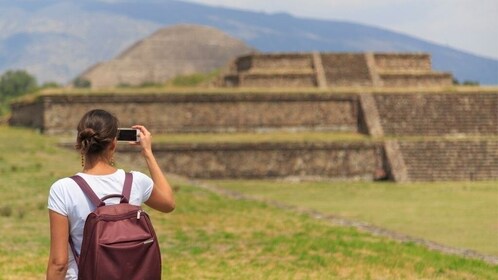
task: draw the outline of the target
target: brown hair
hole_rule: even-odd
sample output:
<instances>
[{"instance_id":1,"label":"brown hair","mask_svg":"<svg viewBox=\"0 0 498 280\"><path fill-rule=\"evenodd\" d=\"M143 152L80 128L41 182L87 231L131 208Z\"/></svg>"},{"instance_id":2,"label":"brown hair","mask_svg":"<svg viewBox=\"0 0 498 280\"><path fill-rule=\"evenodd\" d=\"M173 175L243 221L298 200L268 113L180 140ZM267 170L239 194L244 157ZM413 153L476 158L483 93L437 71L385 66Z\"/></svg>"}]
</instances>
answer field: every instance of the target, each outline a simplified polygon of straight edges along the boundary
<instances>
[{"instance_id":1,"label":"brown hair","mask_svg":"<svg viewBox=\"0 0 498 280\"><path fill-rule=\"evenodd\" d=\"M108 146L116 137L118 133L118 120L114 115L104 110L96 109L88 112L82 117L77 127L77 132L76 149L80 151L84 155L98 155L105 151Z\"/></svg>"}]
</instances>

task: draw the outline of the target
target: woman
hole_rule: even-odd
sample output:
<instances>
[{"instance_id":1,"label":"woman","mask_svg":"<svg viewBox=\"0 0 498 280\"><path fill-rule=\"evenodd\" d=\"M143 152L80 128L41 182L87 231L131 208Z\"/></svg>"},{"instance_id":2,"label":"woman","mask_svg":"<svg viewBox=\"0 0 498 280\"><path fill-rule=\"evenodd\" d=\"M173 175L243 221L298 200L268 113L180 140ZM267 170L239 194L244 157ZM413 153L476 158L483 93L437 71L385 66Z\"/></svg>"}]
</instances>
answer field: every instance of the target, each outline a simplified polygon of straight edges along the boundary
<instances>
[{"instance_id":1,"label":"woman","mask_svg":"<svg viewBox=\"0 0 498 280\"><path fill-rule=\"evenodd\" d=\"M47 279L77 279L78 268L68 243L69 235L72 238L76 251L80 251L82 240L84 223L88 214L96 208L89 204L84 194L79 188L75 181L69 178L63 178L54 183L51 187L48 202L51 238L50 255L47 270ZM86 113L79 122L77 129L78 133L76 147L81 153L83 170L78 175L84 178L99 197L111 194L121 193L125 176L125 171L114 167L113 156L117 145L118 121L111 113L103 110L93 110ZM133 184L129 204L140 205L144 203L154 209L167 213L174 210L175 204L172 189L163 174L153 154L151 146L151 133L143 126L137 125L132 127L139 130L140 142L132 144L141 146L143 156L147 164L151 177L139 172L133 171Z\"/></svg>"}]
</instances>

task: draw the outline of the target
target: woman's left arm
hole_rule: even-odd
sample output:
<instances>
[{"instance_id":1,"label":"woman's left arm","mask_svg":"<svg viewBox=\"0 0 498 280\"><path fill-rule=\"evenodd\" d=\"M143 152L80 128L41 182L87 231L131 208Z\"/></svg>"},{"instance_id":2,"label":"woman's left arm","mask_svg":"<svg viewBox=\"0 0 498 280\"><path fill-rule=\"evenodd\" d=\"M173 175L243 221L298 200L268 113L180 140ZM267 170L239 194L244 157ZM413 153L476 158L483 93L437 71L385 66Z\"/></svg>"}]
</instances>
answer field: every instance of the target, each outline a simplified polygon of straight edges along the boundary
<instances>
[{"instance_id":1,"label":"woman's left arm","mask_svg":"<svg viewBox=\"0 0 498 280\"><path fill-rule=\"evenodd\" d=\"M50 255L47 268L47 280L56 280L65 278L68 267L68 251L69 229L69 223L67 217L49 209L50 229Z\"/></svg>"}]
</instances>

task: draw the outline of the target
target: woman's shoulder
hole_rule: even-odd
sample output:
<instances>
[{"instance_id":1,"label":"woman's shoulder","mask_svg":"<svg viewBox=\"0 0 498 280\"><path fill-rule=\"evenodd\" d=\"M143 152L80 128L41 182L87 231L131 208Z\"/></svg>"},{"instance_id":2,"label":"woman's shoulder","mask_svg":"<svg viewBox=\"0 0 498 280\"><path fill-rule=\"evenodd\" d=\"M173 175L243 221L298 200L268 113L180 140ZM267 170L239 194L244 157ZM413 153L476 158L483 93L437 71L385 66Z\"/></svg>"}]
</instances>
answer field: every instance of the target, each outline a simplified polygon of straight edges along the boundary
<instances>
[{"instance_id":1,"label":"woman's shoulder","mask_svg":"<svg viewBox=\"0 0 498 280\"><path fill-rule=\"evenodd\" d=\"M69 177L64 177L57 180L52 184L55 185L62 185L73 184L74 182L74 181L71 177L73 176L67 176Z\"/></svg>"},{"instance_id":2,"label":"woman's shoulder","mask_svg":"<svg viewBox=\"0 0 498 280\"><path fill-rule=\"evenodd\" d=\"M133 174L133 181L139 184L143 184L147 186L152 184L153 182L151 178L147 175L139 171L131 171L129 172Z\"/></svg>"},{"instance_id":3,"label":"woman's shoulder","mask_svg":"<svg viewBox=\"0 0 498 280\"><path fill-rule=\"evenodd\" d=\"M136 179L134 178L140 179L144 179L149 178L150 180L150 177L144 173L143 173L139 171L136 171L132 170L128 172L132 174L133 174L133 178Z\"/></svg>"},{"instance_id":4,"label":"woman's shoulder","mask_svg":"<svg viewBox=\"0 0 498 280\"><path fill-rule=\"evenodd\" d=\"M65 177L57 180L52 184L50 189L52 193L53 192L63 192L69 188L76 186L76 183L70 178L72 177Z\"/></svg>"}]
</instances>

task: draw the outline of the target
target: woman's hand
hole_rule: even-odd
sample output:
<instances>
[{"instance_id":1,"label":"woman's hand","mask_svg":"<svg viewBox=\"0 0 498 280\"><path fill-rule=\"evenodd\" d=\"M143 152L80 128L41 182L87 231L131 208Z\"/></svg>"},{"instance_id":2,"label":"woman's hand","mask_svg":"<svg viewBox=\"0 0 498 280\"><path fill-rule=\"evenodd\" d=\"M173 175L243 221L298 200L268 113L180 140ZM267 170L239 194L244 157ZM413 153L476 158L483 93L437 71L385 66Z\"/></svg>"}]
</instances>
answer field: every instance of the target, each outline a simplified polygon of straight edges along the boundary
<instances>
[{"instance_id":1,"label":"woman's hand","mask_svg":"<svg viewBox=\"0 0 498 280\"><path fill-rule=\"evenodd\" d=\"M153 189L150 197L145 203L149 206L159 211L167 213L173 211L175 207L175 201L172 189L164 175L152 152L152 139L151 134L143 125L136 125L131 128L139 129L140 142L131 144L142 146L142 151L152 179L154 183Z\"/></svg>"},{"instance_id":2,"label":"woman's hand","mask_svg":"<svg viewBox=\"0 0 498 280\"><path fill-rule=\"evenodd\" d=\"M152 153L152 137L150 132L142 125L135 125L131 128L138 129L139 133L140 141L138 142L133 142L132 144L136 145L140 145L142 148L142 152L144 156L151 155Z\"/></svg>"}]
</instances>

